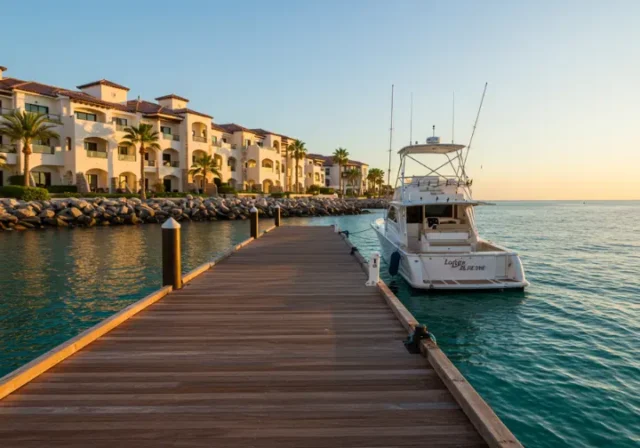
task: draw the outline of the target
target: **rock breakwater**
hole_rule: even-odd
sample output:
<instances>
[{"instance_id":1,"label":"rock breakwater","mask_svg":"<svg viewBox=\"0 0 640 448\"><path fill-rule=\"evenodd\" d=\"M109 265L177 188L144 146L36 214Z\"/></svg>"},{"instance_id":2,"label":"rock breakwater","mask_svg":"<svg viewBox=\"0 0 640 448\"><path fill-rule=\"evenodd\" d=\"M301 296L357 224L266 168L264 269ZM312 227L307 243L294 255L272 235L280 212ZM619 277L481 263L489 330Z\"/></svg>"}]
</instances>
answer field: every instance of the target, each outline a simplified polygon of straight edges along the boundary
<instances>
[{"instance_id":1,"label":"rock breakwater","mask_svg":"<svg viewBox=\"0 0 640 448\"><path fill-rule=\"evenodd\" d=\"M362 214L369 208L382 208L386 206L385 199L341 199L308 197L291 199L253 198L204 198L187 196L179 199L159 198L143 201L137 198L123 198L115 199L101 198L81 199L75 198L25 202L12 199L0 199L0 230L24 230L51 227L84 227L152 223L161 223L171 217L179 221L245 220L249 218L252 205L257 208L260 216L269 218L274 216L275 205L280 205L282 218Z\"/></svg>"}]
</instances>

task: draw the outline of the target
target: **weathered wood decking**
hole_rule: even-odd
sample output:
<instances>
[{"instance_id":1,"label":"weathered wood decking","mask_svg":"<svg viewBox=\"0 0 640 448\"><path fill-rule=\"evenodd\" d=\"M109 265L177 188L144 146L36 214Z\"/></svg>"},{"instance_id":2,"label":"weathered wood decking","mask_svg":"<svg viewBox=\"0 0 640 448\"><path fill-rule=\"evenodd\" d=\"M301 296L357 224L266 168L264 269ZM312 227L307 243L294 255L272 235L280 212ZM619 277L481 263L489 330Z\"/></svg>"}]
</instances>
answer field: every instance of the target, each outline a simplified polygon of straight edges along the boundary
<instances>
[{"instance_id":1,"label":"weathered wood decking","mask_svg":"<svg viewBox=\"0 0 640 448\"><path fill-rule=\"evenodd\" d=\"M328 227L282 227L255 241L189 283L181 290L172 292L91 344L0 401L0 446L5 447L245 447L300 447L483 446L487 445L434 370L423 357L409 354L401 344L407 333L376 288L364 286L366 277L343 240Z\"/></svg>"}]
</instances>

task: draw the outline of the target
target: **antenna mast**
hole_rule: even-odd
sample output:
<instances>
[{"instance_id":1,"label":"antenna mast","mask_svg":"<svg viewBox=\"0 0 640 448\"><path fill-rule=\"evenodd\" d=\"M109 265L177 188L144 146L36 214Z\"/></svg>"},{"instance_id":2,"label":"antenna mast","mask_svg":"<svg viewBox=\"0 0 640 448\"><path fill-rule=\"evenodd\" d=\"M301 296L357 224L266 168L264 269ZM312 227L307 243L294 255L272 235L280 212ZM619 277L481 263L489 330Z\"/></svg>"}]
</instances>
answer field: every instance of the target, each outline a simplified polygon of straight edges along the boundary
<instances>
[{"instance_id":1,"label":"antenna mast","mask_svg":"<svg viewBox=\"0 0 640 448\"><path fill-rule=\"evenodd\" d=\"M452 103L452 144L454 143L455 129L455 92L453 92Z\"/></svg>"},{"instance_id":2,"label":"antenna mast","mask_svg":"<svg viewBox=\"0 0 640 448\"><path fill-rule=\"evenodd\" d=\"M393 112L394 90L394 86L392 83L391 100L391 110L390 125L389 148L389 152L388 173L388 177L387 184L390 185L391 165L392 144L393 134Z\"/></svg>"},{"instance_id":3,"label":"antenna mast","mask_svg":"<svg viewBox=\"0 0 640 448\"><path fill-rule=\"evenodd\" d=\"M413 93L411 93L410 118L410 138L409 145L412 145L412 127L413 109Z\"/></svg>"},{"instance_id":4,"label":"antenna mast","mask_svg":"<svg viewBox=\"0 0 640 448\"><path fill-rule=\"evenodd\" d=\"M463 159L461 157L462 167L462 172L464 177L467 178L465 169L466 163L477 126L479 119L488 84L486 81L484 88L476 118L474 124L473 129L467 149Z\"/></svg>"}]
</instances>

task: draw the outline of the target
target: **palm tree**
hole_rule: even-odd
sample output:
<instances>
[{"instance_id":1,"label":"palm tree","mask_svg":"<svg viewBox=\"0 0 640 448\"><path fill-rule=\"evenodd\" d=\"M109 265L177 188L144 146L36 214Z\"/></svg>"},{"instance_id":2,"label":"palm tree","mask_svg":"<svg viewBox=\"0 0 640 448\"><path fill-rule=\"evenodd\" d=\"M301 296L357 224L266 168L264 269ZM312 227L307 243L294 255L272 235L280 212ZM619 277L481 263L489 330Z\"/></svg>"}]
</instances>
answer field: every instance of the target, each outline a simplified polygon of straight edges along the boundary
<instances>
[{"instance_id":1,"label":"palm tree","mask_svg":"<svg viewBox=\"0 0 640 448\"><path fill-rule=\"evenodd\" d=\"M299 193L299 160L303 160L305 157L307 152L307 148L305 147L305 143L298 139L297 139L289 146L288 150L292 153L293 158L296 160L295 167L295 172L296 192Z\"/></svg>"},{"instance_id":2,"label":"palm tree","mask_svg":"<svg viewBox=\"0 0 640 448\"><path fill-rule=\"evenodd\" d=\"M332 159L334 163L338 164L339 176L339 190L342 191L343 189L343 179L342 172L341 168L348 163L348 159L349 155L347 149L340 147L334 151L333 155L333 159Z\"/></svg>"},{"instance_id":3,"label":"palm tree","mask_svg":"<svg viewBox=\"0 0 640 448\"><path fill-rule=\"evenodd\" d=\"M153 131L153 126L149 124L141 123L138 127L132 126L125 128L125 135L120 145L132 146L135 148L137 144L140 144L140 181L141 199L146 199L145 178L145 155L148 149L154 149L160 151L161 147L158 143L158 132Z\"/></svg>"},{"instance_id":4,"label":"palm tree","mask_svg":"<svg viewBox=\"0 0 640 448\"><path fill-rule=\"evenodd\" d=\"M24 186L29 186L30 174L30 156L32 153L32 143L37 141L44 142L54 138L60 139L59 134L52 130L55 126L50 120L47 115L34 113L25 111L13 110L15 111L2 116L7 120L0 123L0 135L4 135L8 137L12 143L22 142L23 146L22 151L24 155Z\"/></svg>"},{"instance_id":5,"label":"palm tree","mask_svg":"<svg viewBox=\"0 0 640 448\"><path fill-rule=\"evenodd\" d=\"M358 194L359 192L359 180L361 176L361 174L360 170L356 168L352 168L346 172L346 177L349 184L353 187L357 185L358 185ZM352 188L352 191L355 191L355 188Z\"/></svg>"},{"instance_id":6,"label":"palm tree","mask_svg":"<svg viewBox=\"0 0 640 448\"><path fill-rule=\"evenodd\" d=\"M380 197L380 188L384 180L384 170L376 168L372 168L369 172L367 179L371 184L374 188L378 187L378 197Z\"/></svg>"},{"instance_id":7,"label":"palm tree","mask_svg":"<svg viewBox=\"0 0 640 448\"><path fill-rule=\"evenodd\" d=\"M206 154L195 161L190 170L189 169L189 174L193 176L202 175L204 180L203 187L203 191L207 192L206 191L207 180L207 176L210 172L216 176L221 177L218 167L219 167L217 162L213 156Z\"/></svg>"}]
</instances>

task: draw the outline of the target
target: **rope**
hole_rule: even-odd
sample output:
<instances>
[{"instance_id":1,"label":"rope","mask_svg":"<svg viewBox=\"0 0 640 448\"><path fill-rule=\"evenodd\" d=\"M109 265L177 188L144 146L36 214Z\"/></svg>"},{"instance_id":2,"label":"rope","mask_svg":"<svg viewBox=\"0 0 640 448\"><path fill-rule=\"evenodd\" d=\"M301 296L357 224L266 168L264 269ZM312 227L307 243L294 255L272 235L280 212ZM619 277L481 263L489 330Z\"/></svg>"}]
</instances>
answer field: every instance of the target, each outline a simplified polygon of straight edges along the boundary
<instances>
[{"instance_id":1,"label":"rope","mask_svg":"<svg viewBox=\"0 0 640 448\"><path fill-rule=\"evenodd\" d=\"M372 227L356 232L352 232L348 230L341 231L338 233L343 234L348 238L351 236L349 235L355 235L369 231L374 229Z\"/></svg>"}]
</instances>

